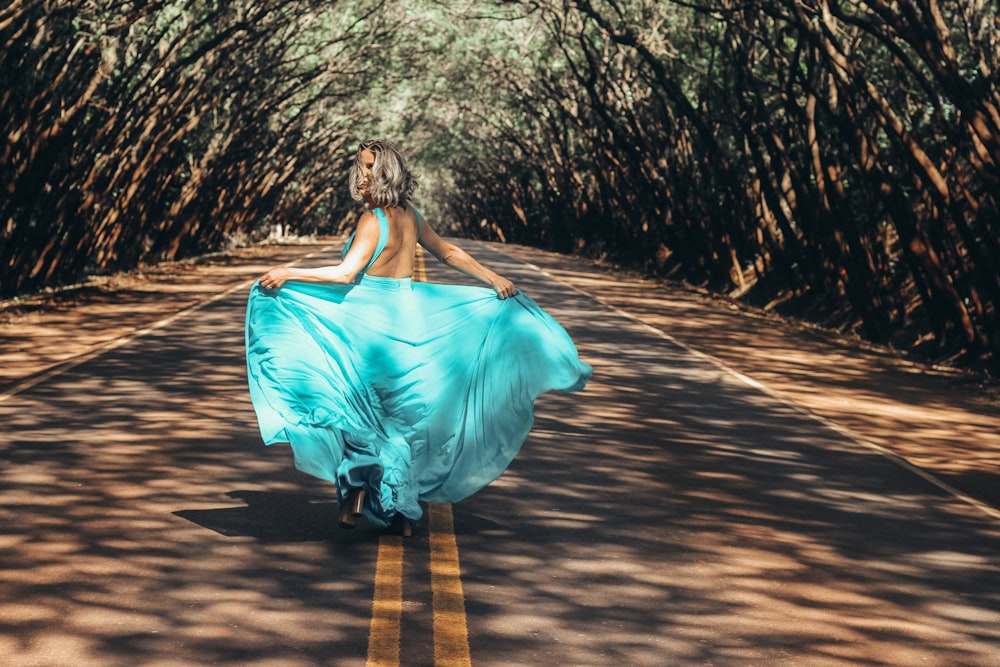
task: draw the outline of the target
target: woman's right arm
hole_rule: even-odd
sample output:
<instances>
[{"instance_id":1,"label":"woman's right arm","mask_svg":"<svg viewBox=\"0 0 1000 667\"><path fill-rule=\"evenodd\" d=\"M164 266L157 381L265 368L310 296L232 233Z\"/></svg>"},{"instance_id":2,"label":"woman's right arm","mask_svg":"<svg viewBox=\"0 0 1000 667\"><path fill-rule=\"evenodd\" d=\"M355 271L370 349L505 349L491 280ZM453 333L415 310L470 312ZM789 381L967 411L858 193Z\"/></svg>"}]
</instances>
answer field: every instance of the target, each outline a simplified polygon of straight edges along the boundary
<instances>
[{"instance_id":1,"label":"woman's right arm","mask_svg":"<svg viewBox=\"0 0 1000 667\"><path fill-rule=\"evenodd\" d=\"M340 264L315 268L275 267L259 278L261 286L267 289L278 289L287 281L294 281L320 283L351 283L359 272L365 267L373 255L377 245L379 232L378 223L373 213L367 212L360 220L350 249Z\"/></svg>"},{"instance_id":2,"label":"woman's right arm","mask_svg":"<svg viewBox=\"0 0 1000 667\"><path fill-rule=\"evenodd\" d=\"M489 284L496 291L499 298L505 299L515 295L518 290L511 281L482 265L464 250L440 237L425 220L421 228L419 243L440 261L459 271Z\"/></svg>"}]
</instances>

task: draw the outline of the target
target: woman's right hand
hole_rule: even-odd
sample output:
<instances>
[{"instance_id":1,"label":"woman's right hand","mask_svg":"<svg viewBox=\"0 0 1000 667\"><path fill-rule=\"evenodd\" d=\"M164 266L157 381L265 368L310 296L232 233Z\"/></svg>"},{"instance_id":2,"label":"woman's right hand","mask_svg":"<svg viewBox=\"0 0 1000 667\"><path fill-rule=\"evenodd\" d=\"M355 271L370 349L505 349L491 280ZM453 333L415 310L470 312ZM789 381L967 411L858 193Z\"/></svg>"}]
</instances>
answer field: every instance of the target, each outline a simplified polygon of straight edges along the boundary
<instances>
[{"instance_id":1,"label":"woman's right hand","mask_svg":"<svg viewBox=\"0 0 1000 667\"><path fill-rule=\"evenodd\" d=\"M277 267L272 269L262 276L259 281L261 286L266 289L277 290L292 276L292 269L288 267Z\"/></svg>"}]
</instances>

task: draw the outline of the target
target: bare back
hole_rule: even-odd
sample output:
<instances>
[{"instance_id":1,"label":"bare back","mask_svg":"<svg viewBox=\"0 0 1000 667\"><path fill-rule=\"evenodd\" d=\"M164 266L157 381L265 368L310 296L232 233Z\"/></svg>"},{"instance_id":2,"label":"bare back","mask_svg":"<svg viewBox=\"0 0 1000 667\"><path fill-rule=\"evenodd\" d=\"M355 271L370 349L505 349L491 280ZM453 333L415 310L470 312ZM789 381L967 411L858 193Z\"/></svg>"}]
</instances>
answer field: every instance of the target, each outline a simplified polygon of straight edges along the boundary
<instances>
[{"instance_id":1,"label":"bare back","mask_svg":"<svg viewBox=\"0 0 1000 667\"><path fill-rule=\"evenodd\" d=\"M380 277L401 278L411 277L414 269L416 246L418 239L418 222L413 208L391 207L382 208L388 221L389 232L386 244L381 253L370 268L366 271L367 275Z\"/></svg>"}]
</instances>

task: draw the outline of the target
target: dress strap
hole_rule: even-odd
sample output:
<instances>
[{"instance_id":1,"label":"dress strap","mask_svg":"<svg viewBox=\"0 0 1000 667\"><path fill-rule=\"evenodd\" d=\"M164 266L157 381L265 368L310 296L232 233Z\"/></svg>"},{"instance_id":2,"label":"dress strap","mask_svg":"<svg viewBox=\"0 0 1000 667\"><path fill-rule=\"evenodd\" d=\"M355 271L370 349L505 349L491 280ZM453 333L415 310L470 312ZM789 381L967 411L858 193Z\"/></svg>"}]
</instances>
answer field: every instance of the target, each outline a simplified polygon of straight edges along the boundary
<instances>
[{"instance_id":1,"label":"dress strap","mask_svg":"<svg viewBox=\"0 0 1000 667\"><path fill-rule=\"evenodd\" d=\"M422 221L422 217L418 209L414 208L412 209L415 215L417 221L418 231L417 238L419 241L421 231Z\"/></svg>"},{"instance_id":2,"label":"dress strap","mask_svg":"<svg viewBox=\"0 0 1000 667\"><path fill-rule=\"evenodd\" d=\"M376 208L374 211L379 222L379 237L376 248L370 260L367 265L361 273L364 274L369 270L381 253L388 241L389 229L389 225L388 220L384 212L381 208ZM341 256L346 257L352 245L355 238L356 232L349 237L343 248Z\"/></svg>"},{"instance_id":3,"label":"dress strap","mask_svg":"<svg viewBox=\"0 0 1000 667\"><path fill-rule=\"evenodd\" d=\"M380 208L373 209L379 221L379 237L377 245L371 259L365 269L365 273L372 266L383 250L387 243L389 232L389 224L388 219L384 211Z\"/></svg>"}]
</instances>

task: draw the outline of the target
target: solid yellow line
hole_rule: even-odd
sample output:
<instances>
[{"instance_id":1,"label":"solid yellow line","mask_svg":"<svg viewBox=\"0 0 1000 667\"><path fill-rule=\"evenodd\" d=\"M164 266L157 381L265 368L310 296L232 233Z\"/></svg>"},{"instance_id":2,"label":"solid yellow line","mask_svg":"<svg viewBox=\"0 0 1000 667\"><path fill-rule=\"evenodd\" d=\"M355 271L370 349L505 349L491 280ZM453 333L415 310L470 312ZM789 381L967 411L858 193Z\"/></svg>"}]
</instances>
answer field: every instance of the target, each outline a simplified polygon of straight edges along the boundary
<instances>
[{"instance_id":1,"label":"solid yellow line","mask_svg":"<svg viewBox=\"0 0 1000 667\"><path fill-rule=\"evenodd\" d=\"M436 666L459 667L472 667L457 544L454 532L453 514L450 504L430 504L428 508L429 522L430 562L433 605L434 658Z\"/></svg>"},{"instance_id":2,"label":"solid yellow line","mask_svg":"<svg viewBox=\"0 0 1000 667\"><path fill-rule=\"evenodd\" d=\"M384 535L380 538L375 577L375 587L368 645L367 667L398 667L400 663L400 635L402 608L403 543L401 537Z\"/></svg>"}]
</instances>

